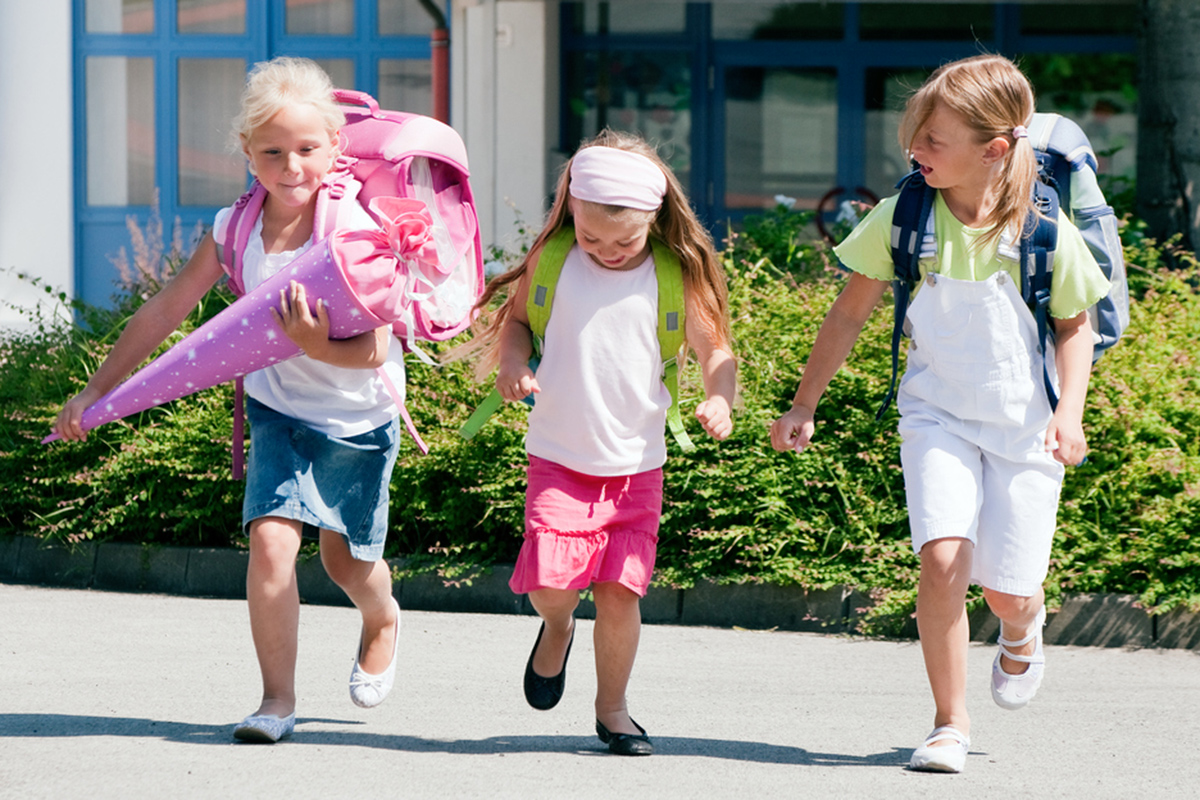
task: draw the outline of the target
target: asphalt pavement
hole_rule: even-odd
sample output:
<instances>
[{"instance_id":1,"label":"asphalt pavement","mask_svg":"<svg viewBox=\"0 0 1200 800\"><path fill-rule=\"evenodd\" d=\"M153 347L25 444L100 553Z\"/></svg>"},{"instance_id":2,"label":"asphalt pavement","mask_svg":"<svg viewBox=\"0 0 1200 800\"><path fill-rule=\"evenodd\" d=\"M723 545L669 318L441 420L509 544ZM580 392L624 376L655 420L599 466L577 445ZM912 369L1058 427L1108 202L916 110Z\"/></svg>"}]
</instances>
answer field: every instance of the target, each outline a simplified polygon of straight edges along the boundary
<instances>
[{"instance_id":1,"label":"asphalt pavement","mask_svg":"<svg viewBox=\"0 0 1200 800\"><path fill-rule=\"evenodd\" d=\"M233 743L232 726L257 706L260 689L244 601L0 585L0 798L207 798L236 796L284 798L539 798L908 797L1195 798L1200 792L1200 651L1047 646L1047 678L1030 707L1011 713L993 705L986 684L995 646L972 643L969 653L972 748L961 775L912 774L903 767L931 726L933 712L918 643L837 635L662 625L646 625L628 697L632 714L652 735L657 753L647 759L610 756L593 734L592 622L580 620L562 704L548 712L533 711L522 699L521 676L538 620L518 615L404 612L397 687L383 705L366 711L351 704L346 687L359 634L358 613L348 607L304 606L301 617L296 734L275 746Z\"/></svg>"}]
</instances>

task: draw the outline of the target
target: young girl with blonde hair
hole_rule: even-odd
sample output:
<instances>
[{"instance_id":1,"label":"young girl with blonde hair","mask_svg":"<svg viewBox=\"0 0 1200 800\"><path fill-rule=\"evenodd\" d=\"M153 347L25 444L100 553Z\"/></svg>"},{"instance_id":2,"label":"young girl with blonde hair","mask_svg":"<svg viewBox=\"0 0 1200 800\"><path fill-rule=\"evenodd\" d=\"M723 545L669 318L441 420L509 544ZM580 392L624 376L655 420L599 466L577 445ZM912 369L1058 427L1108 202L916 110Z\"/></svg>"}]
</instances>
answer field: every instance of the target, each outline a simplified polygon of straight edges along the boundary
<instances>
[{"instance_id":1,"label":"young girl with blonde hair","mask_svg":"<svg viewBox=\"0 0 1200 800\"><path fill-rule=\"evenodd\" d=\"M251 445L243 510L243 527L250 539L247 584L251 632L262 676L262 704L233 730L237 740L272 743L293 733L299 602L295 564L303 535L318 537L323 566L362 614L362 627L350 680L351 699L366 708L381 703L393 684L401 613L392 595L390 569L382 557L388 522L388 489L398 445L397 407L374 369L385 365L395 385L403 386L402 351L386 326L343 341L329 339L329 318L321 299L311 314L303 285L292 282L272 311L281 331L302 348L302 355L249 374L245 378ZM318 194L338 155L339 131L346 120L333 98L333 86L321 68L307 59L281 58L257 64L249 74L234 130L251 171L268 193L243 257L242 278L248 292L313 246L313 217ZM211 231L179 273L135 313L108 356L80 393L65 404L54 426L63 439L82 440L81 414L161 345L224 272ZM350 227L369 230L377 225L357 203ZM216 229L224 228L232 207L217 212Z\"/></svg>"},{"instance_id":2,"label":"young girl with blonde hair","mask_svg":"<svg viewBox=\"0 0 1200 800\"><path fill-rule=\"evenodd\" d=\"M935 707L934 730L909 761L912 769L957 772L965 766L970 725L966 707L968 624L964 601L970 582L981 584L988 605L1001 621L1000 646L993 665L990 688L995 702L1007 710L1021 708L1035 695L1044 671L1041 631L1045 618L1043 583L1047 573L1064 465L1079 463L1087 452L1082 417L1093 352L1088 310L1110 287L1072 222L1060 214L1050 300L1055 343L1052 353L1040 354L1035 320L1021 297L1021 267L1000 244L1026 235L1037 165L1025 128L1034 113L1034 95L1026 78L1009 59L987 55L954 62L937 69L909 100L900 127L900 146L916 163L935 195L936 257L921 260L919 289L906 314L911 337L907 368L898 392L899 428L913 547L921 560L916 619ZM790 410L771 426L772 445L779 451L804 449L814 434L816 406L895 274L890 250L895 196L882 201L835 251L852 273L821 327ZM1053 411L1042 378L1043 356L1058 380L1060 399Z\"/></svg>"},{"instance_id":3,"label":"young girl with blonde hair","mask_svg":"<svg viewBox=\"0 0 1200 800\"><path fill-rule=\"evenodd\" d=\"M504 399L514 401L536 394L526 439L529 462L524 541L510 585L515 593L526 593L543 621L525 669L524 690L529 705L542 710L555 707L562 695L580 591L591 586L595 603L596 733L612 753L648 756L653 743L627 711L626 692L640 636L640 601L651 581L662 500L662 467L666 459L665 422L672 399L662 379L663 364L657 334L656 263L650 240L657 239L678 256L683 272L686 342L696 352L707 396L694 413L706 431L719 441L729 436L736 381L730 338L725 280L709 234L698 221L674 175L648 144L632 134L606 131L577 150L561 175L547 225L520 264L491 282L478 306L483 311L500 290L509 291L503 306L480 323L481 332L471 349L482 349L481 379L497 364L496 386ZM532 337L526 306L535 266L548 240L562 229L573 229L574 241L556 285L540 365L531 369Z\"/></svg>"}]
</instances>

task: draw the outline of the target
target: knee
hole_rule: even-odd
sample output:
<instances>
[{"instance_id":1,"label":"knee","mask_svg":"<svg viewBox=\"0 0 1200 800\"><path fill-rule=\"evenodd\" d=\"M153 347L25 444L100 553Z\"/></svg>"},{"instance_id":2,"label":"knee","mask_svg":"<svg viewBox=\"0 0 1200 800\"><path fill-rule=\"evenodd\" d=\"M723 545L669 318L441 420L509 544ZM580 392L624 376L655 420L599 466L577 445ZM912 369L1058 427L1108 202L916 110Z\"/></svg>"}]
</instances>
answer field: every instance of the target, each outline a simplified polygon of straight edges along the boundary
<instances>
[{"instance_id":1,"label":"knee","mask_svg":"<svg viewBox=\"0 0 1200 800\"><path fill-rule=\"evenodd\" d=\"M529 599L535 610L544 618L561 616L573 614L579 602L579 592L574 590L544 589L539 589L529 593Z\"/></svg>"},{"instance_id":2,"label":"knee","mask_svg":"<svg viewBox=\"0 0 1200 800\"><path fill-rule=\"evenodd\" d=\"M249 533L250 560L275 566L291 566L298 555L301 539L300 525L297 521L266 517L251 521Z\"/></svg>"},{"instance_id":3,"label":"knee","mask_svg":"<svg viewBox=\"0 0 1200 800\"><path fill-rule=\"evenodd\" d=\"M927 542L921 549L919 554L922 580L932 581L940 585L969 582L973 547L969 540L957 538L945 538Z\"/></svg>"},{"instance_id":4,"label":"knee","mask_svg":"<svg viewBox=\"0 0 1200 800\"><path fill-rule=\"evenodd\" d=\"M625 611L639 608L640 596L635 592L616 582L595 583L592 588L594 601L598 615L607 613Z\"/></svg>"},{"instance_id":5,"label":"knee","mask_svg":"<svg viewBox=\"0 0 1200 800\"><path fill-rule=\"evenodd\" d=\"M340 534L331 534L321 531L320 552L322 564L328 576L340 587L354 586L364 581L374 567L374 562L359 561L352 556L346 543Z\"/></svg>"},{"instance_id":6,"label":"knee","mask_svg":"<svg viewBox=\"0 0 1200 800\"><path fill-rule=\"evenodd\" d=\"M1037 594L1028 597L1004 593L989 589L985 587L983 593L989 607L996 616L1003 620L1012 620L1036 614L1043 602L1040 590Z\"/></svg>"}]
</instances>

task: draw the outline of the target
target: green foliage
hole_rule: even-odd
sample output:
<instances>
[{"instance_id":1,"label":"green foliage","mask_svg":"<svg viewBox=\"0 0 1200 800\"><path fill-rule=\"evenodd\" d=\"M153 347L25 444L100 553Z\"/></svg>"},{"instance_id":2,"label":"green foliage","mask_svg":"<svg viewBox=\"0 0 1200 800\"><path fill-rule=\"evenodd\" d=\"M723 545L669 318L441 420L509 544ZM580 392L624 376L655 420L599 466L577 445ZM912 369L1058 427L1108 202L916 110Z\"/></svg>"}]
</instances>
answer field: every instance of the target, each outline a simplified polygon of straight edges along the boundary
<instances>
[{"instance_id":1,"label":"green foliage","mask_svg":"<svg viewBox=\"0 0 1200 800\"><path fill-rule=\"evenodd\" d=\"M117 307L107 310L76 303L70 306L79 322L69 324L40 308L30 312L31 324L26 332L8 332L0 341L0 460L6 466L0 490L0 531L33 532L68 544L93 539L197 545L228 545L240 519L240 487L228 480L232 393L228 386L147 411L92 432L86 442L40 445L63 402L83 388L86 379L102 361L126 321L150 293L145 290L120 296ZM154 355L162 352L230 303L233 295L220 288L210 293ZM184 254L175 251L158 257L164 262L155 273L160 281L182 262Z\"/></svg>"},{"instance_id":2,"label":"green foliage","mask_svg":"<svg viewBox=\"0 0 1200 800\"><path fill-rule=\"evenodd\" d=\"M858 587L872 603L866 628L893 633L911 621L918 565L909 543L894 409L881 424L873 419L890 373L890 308L877 310L819 408L817 437L802 455L772 451L767 426L787 408L817 330L842 280L804 215L781 208L749 221L724 252L741 388L733 437L716 444L691 423L696 452L670 455L657 574L658 583L686 587L702 580ZM1200 607L1200 510L1200 265L1174 243L1156 243L1131 224L1125 235L1135 298L1128 338L1096 365L1085 422L1092 452L1086 465L1068 470L1048 585L1052 597L1064 591L1131 591L1153 608ZM238 541L241 487L229 477L231 392L224 386L95 430L86 443L39 445L63 400L79 389L110 347L114 331L141 301L136 293L114 312L80 309L86 328L43 320L29 334L8 334L0 343L0 530L30 532L65 542L93 539L220 545ZM405 556L408 571L436 571L446 580L466 582L488 564L514 560L522 538L525 406L508 403L469 444L456 431L485 393L462 362L431 368L410 359L409 407L432 452L424 457L406 443L393 476L389 556ZM681 389L685 418L702 396L695 363L686 368ZM185 323L181 336L229 301L219 290Z\"/></svg>"}]
</instances>

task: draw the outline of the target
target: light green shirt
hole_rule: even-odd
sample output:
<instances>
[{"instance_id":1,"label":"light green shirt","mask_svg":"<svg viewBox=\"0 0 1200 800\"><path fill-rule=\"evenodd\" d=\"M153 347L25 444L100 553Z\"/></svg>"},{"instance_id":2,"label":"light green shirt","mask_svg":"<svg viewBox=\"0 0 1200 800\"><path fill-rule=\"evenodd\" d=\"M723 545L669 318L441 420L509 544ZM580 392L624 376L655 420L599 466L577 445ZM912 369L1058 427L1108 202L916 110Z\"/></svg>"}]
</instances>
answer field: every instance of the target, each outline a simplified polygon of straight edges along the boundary
<instances>
[{"instance_id":1,"label":"light green shirt","mask_svg":"<svg viewBox=\"0 0 1200 800\"><path fill-rule=\"evenodd\" d=\"M965 226L954 217L938 191L934 205L937 257L919 260L921 278L931 272L962 280L982 281L1001 269L1006 270L1017 286L1021 285L1018 261L998 256L998 240L981 249L976 243L988 230ZM1050 315L1056 318L1069 319L1089 308L1108 293L1110 286L1078 230L1060 210L1057 245L1054 258L1051 285ZM894 277L891 243L892 218L897 196L892 196L881 201L833 251L845 266L868 277L891 282Z\"/></svg>"}]
</instances>

